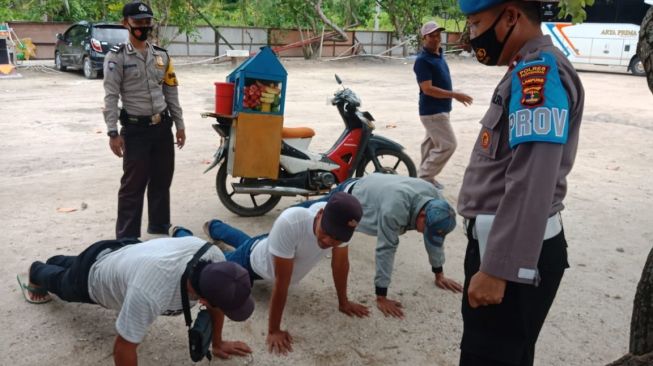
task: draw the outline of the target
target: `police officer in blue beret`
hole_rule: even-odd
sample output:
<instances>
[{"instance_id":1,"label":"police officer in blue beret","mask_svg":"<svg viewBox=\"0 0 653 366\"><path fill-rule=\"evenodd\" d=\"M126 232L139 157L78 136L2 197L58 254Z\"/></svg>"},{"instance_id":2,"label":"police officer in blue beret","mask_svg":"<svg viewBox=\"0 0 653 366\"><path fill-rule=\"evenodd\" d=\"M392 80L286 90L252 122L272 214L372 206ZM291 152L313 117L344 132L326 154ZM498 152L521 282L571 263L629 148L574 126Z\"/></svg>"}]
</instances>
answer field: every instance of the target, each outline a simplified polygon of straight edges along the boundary
<instances>
[{"instance_id":1,"label":"police officer in blue beret","mask_svg":"<svg viewBox=\"0 0 653 366\"><path fill-rule=\"evenodd\" d=\"M541 31L541 1L479 0L459 0L461 9L467 16L470 32L470 41L479 62L488 66L507 66L506 72L494 91L489 108L481 120L481 129L464 176L458 202L458 211L464 218L468 240L465 261L465 277L462 306L464 327L461 345L460 366L533 365L536 341L568 264L565 238L560 214L567 189L566 177L572 168L576 154L584 101L584 91L576 72L567 59Z\"/></svg>"}]
</instances>

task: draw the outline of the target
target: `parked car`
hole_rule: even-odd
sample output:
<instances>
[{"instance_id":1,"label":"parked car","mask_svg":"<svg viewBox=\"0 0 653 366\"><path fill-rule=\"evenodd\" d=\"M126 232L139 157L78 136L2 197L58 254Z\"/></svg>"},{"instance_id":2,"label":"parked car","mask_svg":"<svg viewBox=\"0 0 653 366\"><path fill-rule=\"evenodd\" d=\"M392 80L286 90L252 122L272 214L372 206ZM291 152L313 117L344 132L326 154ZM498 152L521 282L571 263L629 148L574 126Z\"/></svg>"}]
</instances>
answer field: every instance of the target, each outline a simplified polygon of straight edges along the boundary
<instances>
[{"instance_id":1,"label":"parked car","mask_svg":"<svg viewBox=\"0 0 653 366\"><path fill-rule=\"evenodd\" d=\"M82 21L71 26L62 34L60 33L56 35L57 40L54 53L55 67L62 72L69 68L76 69L82 69L85 77L89 79L96 79L99 71L101 74L103 67L104 57L111 47L119 43L124 43L128 41L128 30L121 25L108 23L93 23Z\"/></svg>"}]
</instances>

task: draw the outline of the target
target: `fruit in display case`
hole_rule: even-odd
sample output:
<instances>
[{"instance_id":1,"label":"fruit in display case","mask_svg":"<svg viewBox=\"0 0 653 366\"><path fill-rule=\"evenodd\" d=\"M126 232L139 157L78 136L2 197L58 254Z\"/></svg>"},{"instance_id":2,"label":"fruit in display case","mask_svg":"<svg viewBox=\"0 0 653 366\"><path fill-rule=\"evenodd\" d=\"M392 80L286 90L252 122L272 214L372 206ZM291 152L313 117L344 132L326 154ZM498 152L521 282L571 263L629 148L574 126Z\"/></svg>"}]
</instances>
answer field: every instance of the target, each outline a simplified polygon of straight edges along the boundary
<instances>
[{"instance_id":1,"label":"fruit in display case","mask_svg":"<svg viewBox=\"0 0 653 366\"><path fill-rule=\"evenodd\" d=\"M244 87L243 106L245 108L265 112L278 112L281 99L281 90L274 82L264 82L257 80Z\"/></svg>"}]
</instances>

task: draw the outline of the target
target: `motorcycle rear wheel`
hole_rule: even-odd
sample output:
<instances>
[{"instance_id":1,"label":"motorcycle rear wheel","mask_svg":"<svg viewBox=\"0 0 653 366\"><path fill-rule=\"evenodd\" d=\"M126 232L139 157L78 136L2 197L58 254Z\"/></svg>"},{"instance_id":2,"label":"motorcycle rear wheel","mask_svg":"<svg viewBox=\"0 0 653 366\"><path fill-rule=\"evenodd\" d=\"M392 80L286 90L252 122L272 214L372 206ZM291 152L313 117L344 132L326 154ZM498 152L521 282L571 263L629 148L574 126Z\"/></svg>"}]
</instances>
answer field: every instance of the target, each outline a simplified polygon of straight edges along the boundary
<instances>
[{"instance_id":1,"label":"motorcycle rear wheel","mask_svg":"<svg viewBox=\"0 0 653 366\"><path fill-rule=\"evenodd\" d=\"M361 177L376 172L387 174L406 175L413 177L417 176L416 168L412 160L408 155L401 151L386 149L380 149L376 151L373 159L366 158L358 165L356 172L356 177ZM374 162L374 160L378 161L378 167Z\"/></svg>"},{"instance_id":2,"label":"motorcycle rear wheel","mask_svg":"<svg viewBox=\"0 0 653 366\"><path fill-rule=\"evenodd\" d=\"M237 178L233 177L227 173L227 165L225 161L220 167L216 176L216 189L218 197L224 206L230 211L240 216L247 217L261 216L273 209L281 199L281 196L264 194L236 194L230 184L236 182L240 183L244 182L245 178Z\"/></svg>"}]
</instances>

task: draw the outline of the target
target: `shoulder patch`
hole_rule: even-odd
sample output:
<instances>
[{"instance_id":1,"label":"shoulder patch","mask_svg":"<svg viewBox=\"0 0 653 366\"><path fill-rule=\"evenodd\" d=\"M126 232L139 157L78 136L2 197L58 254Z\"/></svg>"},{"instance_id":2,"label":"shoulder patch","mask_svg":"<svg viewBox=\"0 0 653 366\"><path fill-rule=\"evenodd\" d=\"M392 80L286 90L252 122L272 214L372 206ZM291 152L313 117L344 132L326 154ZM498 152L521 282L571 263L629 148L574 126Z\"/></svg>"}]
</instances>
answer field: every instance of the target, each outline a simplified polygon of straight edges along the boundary
<instances>
[{"instance_id":1,"label":"shoulder patch","mask_svg":"<svg viewBox=\"0 0 653 366\"><path fill-rule=\"evenodd\" d=\"M169 59L167 69L166 69L163 81L166 85L171 86L178 86L178 82L176 76L173 64L171 59Z\"/></svg>"},{"instance_id":2,"label":"shoulder patch","mask_svg":"<svg viewBox=\"0 0 653 366\"><path fill-rule=\"evenodd\" d=\"M532 142L544 142L562 144L567 142L569 125L569 98L560 78L555 56L546 52L542 52L537 59L525 60L519 63L512 72L511 89L509 108L509 139L510 147L514 148L521 143Z\"/></svg>"},{"instance_id":3,"label":"shoulder patch","mask_svg":"<svg viewBox=\"0 0 653 366\"><path fill-rule=\"evenodd\" d=\"M155 50L160 51L167 53L167 50L166 49L156 45L152 45L152 46Z\"/></svg>"},{"instance_id":4,"label":"shoulder patch","mask_svg":"<svg viewBox=\"0 0 653 366\"><path fill-rule=\"evenodd\" d=\"M110 49L111 52L118 53L124 49L125 45L124 43L121 43L117 44Z\"/></svg>"}]
</instances>

